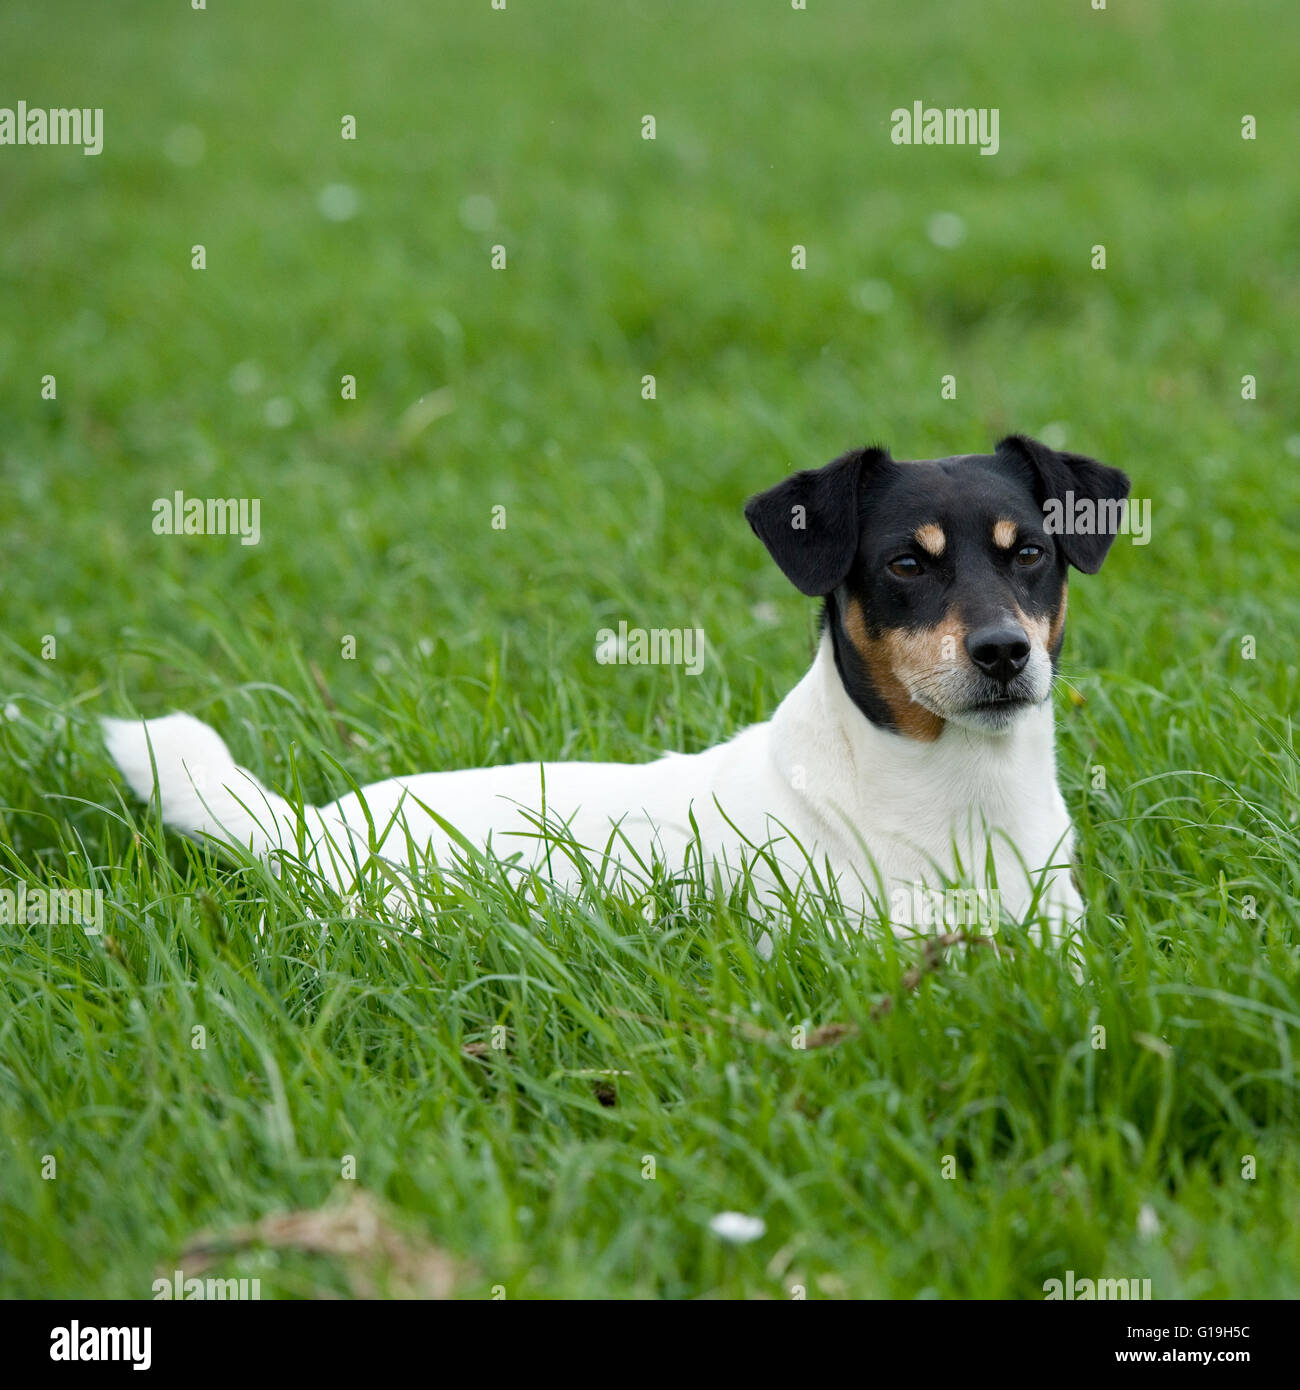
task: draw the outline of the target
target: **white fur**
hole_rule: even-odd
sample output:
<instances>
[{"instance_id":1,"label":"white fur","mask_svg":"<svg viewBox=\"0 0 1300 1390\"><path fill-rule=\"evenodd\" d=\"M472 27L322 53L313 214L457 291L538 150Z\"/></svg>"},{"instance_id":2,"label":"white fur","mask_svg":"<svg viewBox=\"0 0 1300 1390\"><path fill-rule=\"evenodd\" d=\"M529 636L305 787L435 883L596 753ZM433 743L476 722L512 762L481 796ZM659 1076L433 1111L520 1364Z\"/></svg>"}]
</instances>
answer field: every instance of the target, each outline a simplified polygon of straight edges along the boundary
<instances>
[{"instance_id":1,"label":"white fur","mask_svg":"<svg viewBox=\"0 0 1300 1390\"><path fill-rule=\"evenodd\" d=\"M637 876L655 853L673 869L682 868L697 825L708 864L728 875L751 863L754 886L770 905L776 889L771 868L756 860L755 847L769 847L788 883L797 882L810 866L834 877L846 904L892 903L894 925L906 925L917 884L938 890L954 879L987 891L986 851L991 847L1002 908L1016 920L1025 917L1040 887L1039 911L1062 927L1073 925L1083 910L1069 878L1071 826L1055 777L1053 717L1049 700L1033 706L999 733L948 723L934 742L917 741L876 728L852 703L838 676L828 636L824 636L815 662L771 718L698 755L669 754L648 764L530 763L390 778L355 793L301 813L237 766L216 732L184 713L144 722L105 720L108 749L134 792L147 799L157 787L164 823L190 834L238 845L266 859L281 850L304 857L321 877L346 894L369 853L368 810L383 858L405 868L409 833L418 872L430 857L445 864L456 853L453 840L424 807L428 807L474 845L543 866L559 887L574 888L581 876L566 854L546 850L538 828L544 773L546 822L563 822L595 863L608 848L617 865Z\"/></svg>"}]
</instances>

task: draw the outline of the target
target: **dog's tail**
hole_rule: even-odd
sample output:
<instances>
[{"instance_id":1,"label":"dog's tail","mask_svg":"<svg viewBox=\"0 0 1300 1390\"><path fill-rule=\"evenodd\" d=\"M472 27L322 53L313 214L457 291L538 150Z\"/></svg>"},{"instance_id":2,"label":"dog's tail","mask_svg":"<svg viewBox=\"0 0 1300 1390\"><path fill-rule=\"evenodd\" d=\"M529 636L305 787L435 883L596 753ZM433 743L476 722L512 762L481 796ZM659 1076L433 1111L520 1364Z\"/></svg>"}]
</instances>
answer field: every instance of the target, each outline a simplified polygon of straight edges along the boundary
<instances>
[{"instance_id":1,"label":"dog's tail","mask_svg":"<svg viewBox=\"0 0 1300 1390\"><path fill-rule=\"evenodd\" d=\"M191 836L208 837L244 848L266 860L276 851L296 848L303 823L291 804L262 785L251 773L237 766L225 743L213 729L188 714L179 713L149 720L103 719L102 724L109 754L134 792L147 801L156 791L164 823ZM307 807L308 820L320 820L319 812Z\"/></svg>"}]
</instances>

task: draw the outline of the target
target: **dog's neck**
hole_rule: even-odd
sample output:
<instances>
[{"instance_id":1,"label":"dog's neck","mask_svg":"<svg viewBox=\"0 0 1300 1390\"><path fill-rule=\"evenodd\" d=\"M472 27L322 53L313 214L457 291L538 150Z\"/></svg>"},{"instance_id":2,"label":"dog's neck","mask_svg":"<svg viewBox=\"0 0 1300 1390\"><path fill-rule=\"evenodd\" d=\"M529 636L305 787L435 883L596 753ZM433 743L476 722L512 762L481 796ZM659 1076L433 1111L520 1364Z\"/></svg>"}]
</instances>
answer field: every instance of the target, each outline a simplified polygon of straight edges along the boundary
<instances>
[{"instance_id":1,"label":"dog's neck","mask_svg":"<svg viewBox=\"0 0 1300 1390\"><path fill-rule=\"evenodd\" d=\"M780 705L773 720L778 736L772 741L778 757L794 760L788 750L817 748L819 787L808 784L808 768L783 768L795 785L805 785L811 798L833 801L856 820L876 804L888 802L903 809L905 823L938 826L970 812L1002 826L1061 803L1055 775L1054 718L1050 699L1019 716L1007 730L996 733L977 732L949 722L931 742L914 739L873 722L845 688L829 624L826 624L811 669Z\"/></svg>"}]
</instances>

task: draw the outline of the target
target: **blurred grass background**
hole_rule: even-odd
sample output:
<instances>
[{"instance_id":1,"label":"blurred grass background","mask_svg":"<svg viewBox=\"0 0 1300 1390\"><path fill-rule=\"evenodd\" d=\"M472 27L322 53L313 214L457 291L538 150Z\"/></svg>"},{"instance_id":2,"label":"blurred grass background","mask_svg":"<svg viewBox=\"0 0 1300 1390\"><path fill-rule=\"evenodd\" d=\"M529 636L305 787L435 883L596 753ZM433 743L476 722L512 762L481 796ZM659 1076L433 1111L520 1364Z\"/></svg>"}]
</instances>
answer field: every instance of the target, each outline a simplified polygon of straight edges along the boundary
<instances>
[{"instance_id":1,"label":"blurred grass background","mask_svg":"<svg viewBox=\"0 0 1300 1390\"><path fill-rule=\"evenodd\" d=\"M769 711L807 665L813 613L776 572L740 517L743 499L786 473L873 440L908 458L986 450L1003 431L1027 431L1125 468L1153 509L1151 545L1118 544L1102 576L1075 585L1064 672L1088 703L1062 706L1061 777L1079 816L1097 916L1213 957L1225 898L1251 891L1294 965L1296 766L1290 743L1300 625L1300 442L1296 366L1300 15L1282 0L1228 7L1199 0L1053 4L763 3L473 3L118 5L7 3L0 15L0 105L104 107L105 152L0 147L0 479L5 516L0 589L0 832L14 877L67 873L69 850L134 875L90 714L186 708L218 722L241 760L283 785L292 746L308 796L343 790L335 757L362 783L389 772L542 756L637 757L704 746ZM755 1292L746 1266L673 1283L670 1224L661 1267L641 1282L611 1245L603 1265L575 1234L552 1247L542 1290ZM595 664L596 630L629 625L704 628L714 654L704 674ZM56 1255L89 1209L57 1216L11 1268L19 1287L138 1290L111 1260ZM261 498L262 542L154 536L151 505L174 493ZM1000 152L891 144L890 111L913 103L1000 109ZM11 1060L14 1145L57 1131L76 1145L75 1108L35 1102ZM857 1278L837 1255L845 1289L971 1291L952 1263ZM104 1228L141 1268L168 1231L127 1239L147 1187L126 1185ZM1178 1289L1204 1292L1235 1258L1192 1244L1170 1261ZM1297 1270L1277 1248L1235 1277L1294 1292ZM1296 1083L1287 1051L1264 1122L1277 1140ZM1025 1292L1025 1267L1007 1255L990 1291ZM12 1048L49 1048L49 1021L11 1035ZM198 1199L176 1207L170 1233L210 1215ZM272 1168L263 1196L293 1190ZM1250 976L1253 937L1232 966ZM1297 1211L1296 1184L1274 1209Z\"/></svg>"}]
</instances>

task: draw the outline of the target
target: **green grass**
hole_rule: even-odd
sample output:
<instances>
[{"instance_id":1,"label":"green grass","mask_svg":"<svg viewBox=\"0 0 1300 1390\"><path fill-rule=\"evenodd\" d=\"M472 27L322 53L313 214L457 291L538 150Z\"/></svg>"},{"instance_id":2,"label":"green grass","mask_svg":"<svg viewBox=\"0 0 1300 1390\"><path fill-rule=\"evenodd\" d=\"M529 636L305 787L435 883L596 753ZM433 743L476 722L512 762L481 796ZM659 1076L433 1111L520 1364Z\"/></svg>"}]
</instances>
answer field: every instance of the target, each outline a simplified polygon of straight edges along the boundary
<instances>
[{"instance_id":1,"label":"green grass","mask_svg":"<svg viewBox=\"0 0 1300 1390\"><path fill-rule=\"evenodd\" d=\"M673 3L348 4L46 5L14 0L0 13L0 104L104 106L105 152L0 148L0 449L4 550L0 582L0 885L102 887L107 931L0 925L0 1294L144 1297L192 1238L366 1191L409 1238L450 1252L463 1296L748 1296L1039 1297L1049 1277L1151 1277L1155 1297L1300 1296L1297 682L1300 551L1294 52L1300 21L1284 0L1227 9L1208 0L1061 5ZM1040 952L968 953L914 979L915 952L888 940L830 936L813 904L763 962L752 922L718 898L551 901L478 866L443 882L417 940L365 898L348 906L178 841L126 795L97 741L96 715L186 709L216 723L246 766L315 800L395 772L563 756L635 759L703 747L771 711L808 662L812 616L743 524L743 498L789 471L877 439L905 458L981 450L1011 429L1050 435L1126 469L1154 509L1151 545L1118 544L1102 575L1074 584L1060 703L1060 779L1077 822L1089 918L1082 986ZM888 112L913 102L1000 108L1002 151L891 146ZM152 535L151 502L175 492L261 498L262 543ZM595 632L618 624L704 628L712 648L704 673L596 664ZM354 1289L347 1262L262 1245L226 1256L219 1273L260 1277L267 1298ZM706 1229L723 1209L762 1215L764 1237L730 1249ZM356 190L357 216L329 222L317 202L332 183ZM828 1047L791 1046L801 1023L854 1025ZM961 217L965 239L945 250L926 231L940 211Z\"/></svg>"}]
</instances>

